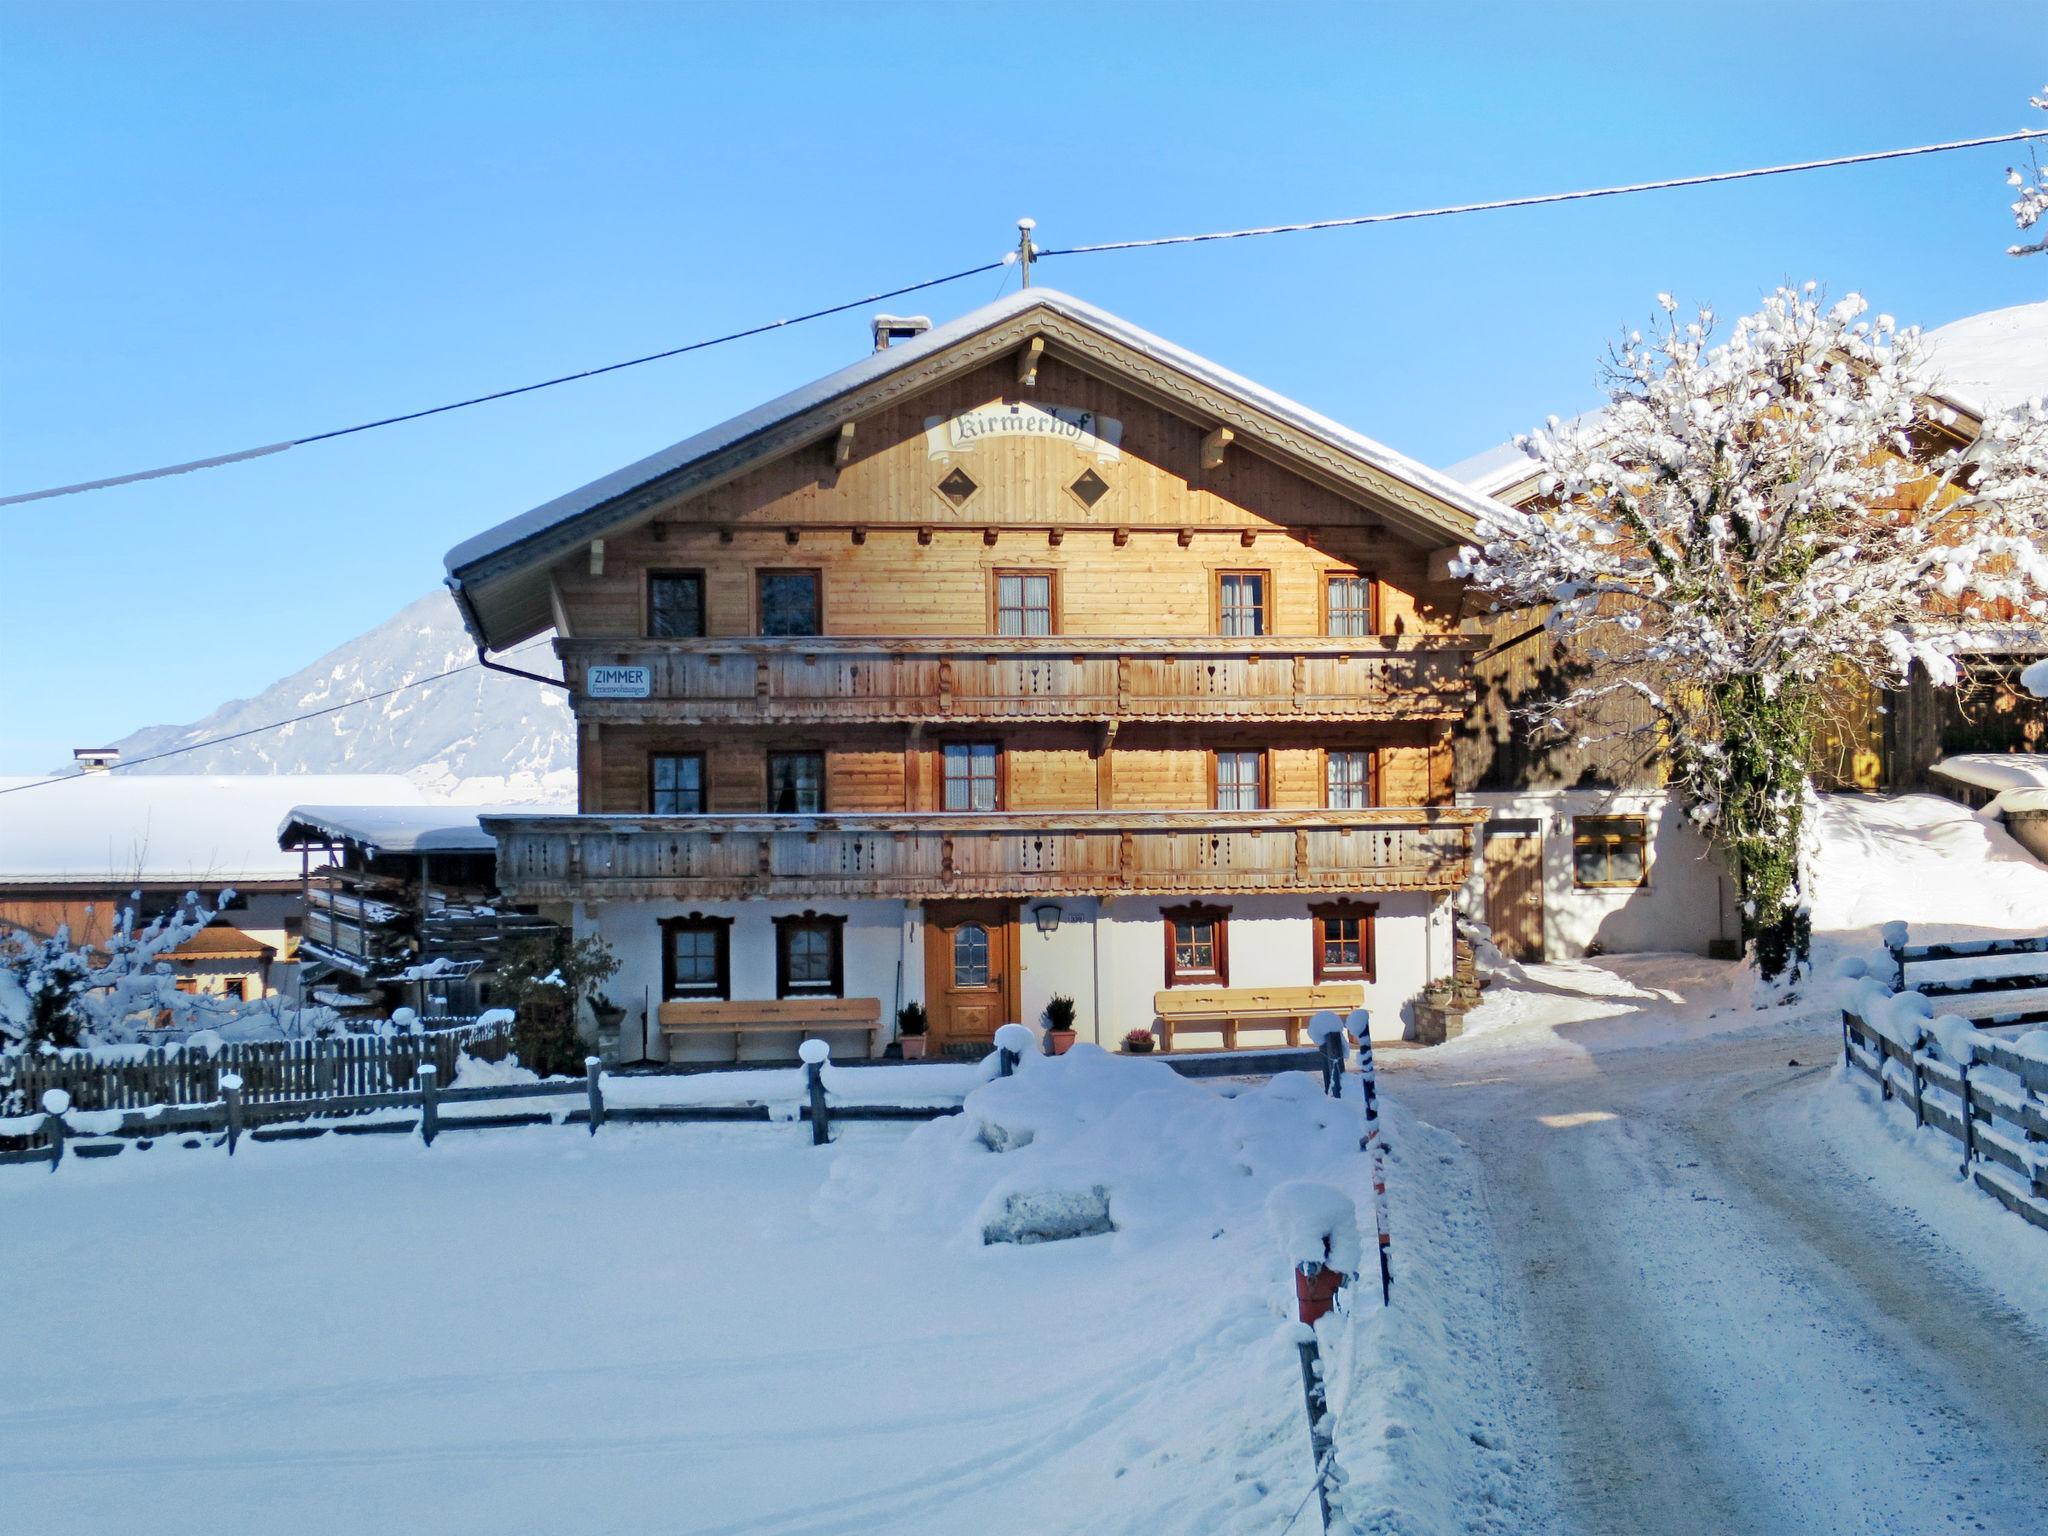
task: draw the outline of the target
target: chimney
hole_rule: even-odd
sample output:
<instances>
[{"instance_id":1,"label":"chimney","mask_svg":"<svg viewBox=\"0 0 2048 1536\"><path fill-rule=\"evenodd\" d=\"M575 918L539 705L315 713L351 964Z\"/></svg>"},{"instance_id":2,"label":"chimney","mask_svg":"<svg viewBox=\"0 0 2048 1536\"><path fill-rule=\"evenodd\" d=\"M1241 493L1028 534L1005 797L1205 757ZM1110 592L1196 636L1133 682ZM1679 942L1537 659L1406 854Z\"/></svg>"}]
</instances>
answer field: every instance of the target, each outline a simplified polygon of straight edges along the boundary
<instances>
[{"instance_id":1,"label":"chimney","mask_svg":"<svg viewBox=\"0 0 2048 1536\"><path fill-rule=\"evenodd\" d=\"M911 339L929 330L932 323L927 316L899 316L878 313L871 319L875 352L885 350L894 343Z\"/></svg>"},{"instance_id":2,"label":"chimney","mask_svg":"<svg viewBox=\"0 0 2048 1536\"><path fill-rule=\"evenodd\" d=\"M75 748L73 754L75 764L85 773L104 773L120 762L121 754L117 747Z\"/></svg>"}]
</instances>

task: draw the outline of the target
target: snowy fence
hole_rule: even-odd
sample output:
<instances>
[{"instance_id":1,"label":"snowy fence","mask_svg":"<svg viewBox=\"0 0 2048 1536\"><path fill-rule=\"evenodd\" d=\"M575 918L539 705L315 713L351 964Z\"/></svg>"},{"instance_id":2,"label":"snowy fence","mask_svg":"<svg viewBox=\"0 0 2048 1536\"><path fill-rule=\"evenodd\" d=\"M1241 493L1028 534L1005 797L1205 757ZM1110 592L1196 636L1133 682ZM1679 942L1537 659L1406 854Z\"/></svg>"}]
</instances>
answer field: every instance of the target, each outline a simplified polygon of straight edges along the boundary
<instances>
[{"instance_id":1,"label":"snowy fence","mask_svg":"<svg viewBox=\"0 0 2048 1536\"><path fill-rule=\"evenodd\" d=\"M393 1035L345 1035L316 1039L155 1046L116 1053L78 1051L23 1057L14 1068L14 1084L29 1107L40 1104L46 1092L60 1089L79 1110L91 1111L218 1103L223 1073L241 1078L245 1102L323 1099L387 1093L410 1088L420 1065L433 1064L448 1081L461 1054L494 1061L509 1051L512 1022L508 1015L454 1028Z\"/></svg>"},{"instance_id":2,"label":"snowy fence","mask_svg":"<svg viewBox=\"0 0 2048 1536\"><path fill-rule=\"evenodd\" d=\"M592 1134L606 1124L639 1123L771 1122L779 1117L770 1102L736 1097L728 1102L608 1103L600 1062L592 1057L584 1078L443 1088L443 1071L430 1061L416 1060L407 1087L378 1092L252 1099L239 1075L223 1072L214 1102L89 1110L74 1107L61 1089L46 1090L40 1113L0 1119L0 1164L61 1164L67 1155L94 1158L168 1142L191 1148L224 1147L231 1155L240 1141L303 1140L327 1135L412 1134L428 1145L446 1131L544 1125L582 1125ZM806 1100L785 1118L809 1124L814 1143L829 1142L831 1122L849 1120L922 1121L960 1113L959 1102L891 1104L859 1099L834 1103L826 1090L822 1054L801 1069ZM547 1100L576 1100L571 1105L535 1110L492 1108L503 1101Z\"/></svg>"},{"instance_id":3,"label":"snowy fence","mask_svg":"<svg viewBox=\"0 0 2048 1536\"><path fill-rule=\"evenodd\" d=\"M2048 1053L2031 1044L2044 1038L2038 1033L2020 1041L1997 1040L1956 1016L1930 1017L1926 998L1913 992L1883 997L1883 988L1873 988L1858 1011L1842 1010L1844 1062L1875 1079L1884 1098L1903 1098L1910 1104L1917 1126L1942 1132L1960 1143L1963 1175L2030 1223L2048 1230Z\"/></svg>"}]
</instances>

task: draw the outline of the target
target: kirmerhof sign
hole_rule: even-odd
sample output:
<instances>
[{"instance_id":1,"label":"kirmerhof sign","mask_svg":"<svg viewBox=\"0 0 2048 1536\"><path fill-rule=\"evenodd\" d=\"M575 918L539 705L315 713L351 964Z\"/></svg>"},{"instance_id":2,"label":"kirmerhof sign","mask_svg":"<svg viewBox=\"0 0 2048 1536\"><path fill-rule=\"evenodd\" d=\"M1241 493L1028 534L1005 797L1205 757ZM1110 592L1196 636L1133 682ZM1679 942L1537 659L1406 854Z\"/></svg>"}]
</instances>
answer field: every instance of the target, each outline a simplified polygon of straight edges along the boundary
<instances>
[{"instance_id":1,"label":"kirmerhof sign","mask_svg":"<svg viewBox=\"0 0 2048 1536\"><path fill-rule=\"evenodd\" d=\"M595 699L645 699L651 696L651 668L644 665L590 665L586 672L584 692L587 697Z\"/></svg>"},{"instance_id":2,"label":"kirmerhof sign","mask_svg":"<svg viewBox=\"0 0 2048 1536\"><path fill-rule=\"evenodd\" d=\"M1037 438L1064 441L1104 463L1119 459L1122 421L1079 408L1031 402L983 405L949 416L932 416L925 418L928 458L940 458L971 451L986 441L1008 438Z\"/></svg>"}]
</instances>

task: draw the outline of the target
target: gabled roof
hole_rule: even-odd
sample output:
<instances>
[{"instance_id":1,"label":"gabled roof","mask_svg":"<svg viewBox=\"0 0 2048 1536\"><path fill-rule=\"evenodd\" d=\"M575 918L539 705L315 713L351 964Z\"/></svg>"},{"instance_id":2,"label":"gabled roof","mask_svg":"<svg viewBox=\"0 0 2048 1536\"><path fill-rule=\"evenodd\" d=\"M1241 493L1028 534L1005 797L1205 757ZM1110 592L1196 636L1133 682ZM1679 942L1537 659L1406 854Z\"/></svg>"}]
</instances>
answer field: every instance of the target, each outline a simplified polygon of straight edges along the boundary
<instances>
[{"instance_id":1,"label":"gabled roof","mask_svg":"<svg viewBox=\"0 0 2048 1536\"><path fill-rule=\"evenodd\" d=\"M166 953L164 958L176 961L270 960L275 954L274 948L257 940L239 928L224 922L216 922L201 930L176 948Z\"/></svg>"},{"instance_id":2,"label":"gabled roof","mask_svg":"<svg viewBox=\"0 0 2048 1536\"><path fill-rule=\"evenodd\" d=\"M1039 335L1057 355L1105 378L1146 385L1172 381L1179 410L1221 426L1373 505L1391 524L1426 542L1454 543L1468 539L1490 501L1457 480L1120 318L1054 289L1024 288L903 343L891 346L470 538L449 551L444 562L471 632L497 649L546 629L550 622L540 570L577 546L642 519L659 504L731 478L755 464L836 432L839 425L960 372L970 371Z\"/></svg>"}]
</instances>

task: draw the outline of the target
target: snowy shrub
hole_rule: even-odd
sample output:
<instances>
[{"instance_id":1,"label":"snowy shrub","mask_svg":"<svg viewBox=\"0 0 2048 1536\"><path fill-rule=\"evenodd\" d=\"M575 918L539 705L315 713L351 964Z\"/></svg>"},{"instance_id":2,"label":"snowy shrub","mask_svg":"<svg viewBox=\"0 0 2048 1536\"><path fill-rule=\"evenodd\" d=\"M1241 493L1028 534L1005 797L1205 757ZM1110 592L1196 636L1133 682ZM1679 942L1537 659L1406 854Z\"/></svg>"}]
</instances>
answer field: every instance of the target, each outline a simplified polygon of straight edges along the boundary
<instances>
[{"instance_id":1,"label":"snowy shrub","mask_svg":"<svg viewBox=\"0 0 2048 1536\"><path fill-rule=\"evenodd\" d=\"M1652 334L1630 333L1608 359L1609 407L1579 426L1551 425L1522 442L1541 463L1542 514L1500 513L1482 523L1483 548L1465 551L1461 569L1512 607L1544 608L1575 679L1562 694L1525 710L1537 729L1608 741L1667 772L1700 828L1731 861L1748 951L1765 978L1793 977L1807 962L1808 769L1818 728L1843 676L1900 684L1917 662L1939 686L1957 681L1953 653L1971 622L2039 623L2048 591L2048 404L2040 401L1988 421L1972 443L1937 399L1918 331L1877 316L1856 296L1831 305L1811 286L1779 290L1716 344L1712 312L1684 322L1667 294Z\"/></svg>"},{"instance_id":2,"label":"snowy shrub","mask_svg":"<svg viewBox=\"0 0 2048 1536\"><path fill-rule=\"evenodd\" d=\"M2007 184L2018 194L2011 206L2017 228L2023 232L2034 228L2048 213L2048 166L2044 166L2036 153L2026 168L2010 167L2007 172ZM2048 253L2048 233L2029 243L2009 246L2008 253L2017 256ZM2035 108L2048 112L2048 87L2042 94L2029 99Z\"/></svg>"},{"instance_id":3,"label":"snowy shrub","mask_svg":"<svg viewBox=\"0 0 2048 1536\"><path fill-rule=\"evenodd\" d=\"M500 987L510 992L516 1003L512 1046L520 1064L544 1077L582 1074L587 1050L577 1025L577 1001L603 984L619 969L619 961L605 943L594 937L571 940L565 937L532 941L514 949L500 963L495 974Z\"/></svg>"}]
</instances>

